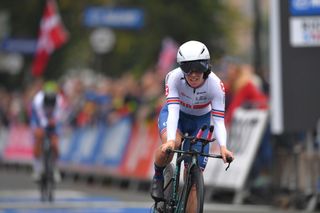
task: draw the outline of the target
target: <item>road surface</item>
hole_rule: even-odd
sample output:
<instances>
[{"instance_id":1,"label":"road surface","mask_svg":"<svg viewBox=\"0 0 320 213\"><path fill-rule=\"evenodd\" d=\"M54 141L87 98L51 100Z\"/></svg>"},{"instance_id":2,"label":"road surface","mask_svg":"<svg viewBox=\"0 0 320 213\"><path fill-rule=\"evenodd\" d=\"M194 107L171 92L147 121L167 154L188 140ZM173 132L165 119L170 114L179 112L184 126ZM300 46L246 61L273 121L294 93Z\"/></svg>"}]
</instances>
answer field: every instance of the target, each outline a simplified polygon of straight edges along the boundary
<instances>
[{"instance_id":1,"label":"road surface","mask_svg":"<svg viewBox=\"0 0 320 213\"><path fill-rule=\"evenodd\" d=\"M23 168L0 167L0 213L37 213L44 212L57 213L61 212L66 213L133 213L149 213L153 204L152 200L149 195L148 190L139 190L132 187L122 187L121 184L105 184L85 181L81 180L75 181L74 178L64 178L62 182L58 184L55 195L55 201L51 203L44 203L39 201L39 193L37 189L37 185L31 180L31 171ZM274 209L268 206L236 205L212 203L213 202L205 202L205 212L208 213L250 213L289 212Z\"/></svg>"}]
</instances>

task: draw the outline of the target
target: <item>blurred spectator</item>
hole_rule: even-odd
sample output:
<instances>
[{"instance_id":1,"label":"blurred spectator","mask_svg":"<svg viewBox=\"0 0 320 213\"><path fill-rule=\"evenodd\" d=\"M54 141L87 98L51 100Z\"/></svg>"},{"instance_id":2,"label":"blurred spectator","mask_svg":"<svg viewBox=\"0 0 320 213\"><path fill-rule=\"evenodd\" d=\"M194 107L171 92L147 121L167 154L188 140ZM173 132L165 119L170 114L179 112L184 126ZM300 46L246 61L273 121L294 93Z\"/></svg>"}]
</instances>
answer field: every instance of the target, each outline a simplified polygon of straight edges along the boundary
<instances>
[{"instance_id":1,"label":"blurred spectator","mask_svg":"<svg viewBox=\"0 0 320 213\"><path fill-rule=\"evenodd\" d=\"M162 87L161 86L161 81L162 79L158 77L158 73L152 70L145 73L141 80L141 90L143 91L143 95L141 96L141 100L142 104L139 111L139 119L147 122L156 119L164 102L160 102L164 99L161 99L163 91Z\"/></svg>"},{"instance_id":2,"label":"blurred spectator","mask_svg":"<svg viewBox=\"0 0 320 213\"><path fill-rule=\"evenodd\" d=\"M139 85L137 79L129 72L122 77L122 83L126 88L126 93L124 98L124 102L125 106L127 109L129 114L128 114L132 119L136 119L138 109L139 109L141 103L141 99L143 95L143 91L141 89L141 85Z\"/></svg>"},{"instance_id":3,"label":"blurred spectator","mask_svg":"<svg viewBox=\"0 0 320 213\"><path fill-rule=\"evenodd\" d=\"M268 98L261 88L263 88L262 81L254 72L253 68L248 64L242 64L239 60L232 58L231 61L229 57L224 66L222 72L225 85L226 95L226 113L225 120L227 128L232 128L231 125L233 116L236 110L241 107L247 109L261 109L268 110ZM270 175L272 163L272 153L270 125L270 121L267 121L266 129L261 139L260 145L250 173L249 181L254 189L258 188L259 192L263 190L263 193L269 193Z\"/></svg>"},{"instance_id":4,"label":"blurred spectator","mask_svg":"<svg viewBox=\"0 0 320 213\"><path fill-rule=\"evenodd\" d=\"M136 115L135 115L139 106L139 99L140 93L138 85L132 74L126 72L121 78L117 79L113 79L111 88L110 86L111 102L110 109L106 118L107 118L108 123L112 124L118 121L123 118L129 118L134 119Z\"/></svg>"},{"instance_id":5,"label":"blurred spectator","mask_svg":"<svg viewBox=\"0 0 320 213\"><path fill-rule=\"evenodd\" d=\"M112 85L112 80L107 78L102 78L98 83L95 93L95 98L94 98L97 105L96 114L96 121L100 124L104 125L108 125L108 117L112 109L112 93L111 95L113 83Z\"/></svg>"},{"instance_id":6,"label":"blurred spectator","mask_svg":"<svg viewBox=\"0 0 320 213\"><path fill-rule=\"evenodd\" d=\"M8 114L10 121L11 125L16 124L16 125L23 124L27 124L28 122L28 113L26 108L24 107L23 102L23 94L22 94L18 92L13 92L12 95L9 107Z\"/></svg>"},{"instance_id":7,"label":"blurred spectator","mask_svg":"<svg viewBox=\"0 0 320 213\"><path fill-rule=\"evenodd\" d=\"M227 68L227 76L225 80L226 98L226 113L225 122L228 127L231 123L232 117L234 112L238 107L268 109L268 100L267 96L263 93L257 85L257 79L254 75L253 70L251 65L245 64L239 65L233 65Z\"/></svg>"},{"instance_id":8,"label":"blurred spectator","mask_svg":"<svg viewBox=\"0 0 320 213\"><path fill-rule=\"evenodd\" d=\"M7 113L9 109L10 101L10 93L5 90L4 88L0 88L0 98L1 96L0 103L0 125L3 126L7 127L9 126L9 122L8 113Z\"/></svg>"},{"instance_id":9,"label":"blurred spectator","mask_svg":"<svg viewBox=\"0 0 320 213\"><path fill-rule=\"evenodd\" d=\"M69 124L73 126L74 127L80 126L80 125L77 120L77 117L85 101L84 94L85 88L84 90L84 85L81 79L77 77L66 79L63 90L65 95L68 102L68 116Z\"/></svg>"},{"instance_id":10,"label":"blurred spectator","mask_svg":"<svg viewBox=\"0 0 320 213\"><path fill-rule=\"evenodd\" d=\"M84 104L78 114L77 113L76 122L77 126L81 127L86 126L90 126L94 124L94 116L96 109L96 103L93 101L89 99L84 102Z\"/></svg>"}]
</instances>

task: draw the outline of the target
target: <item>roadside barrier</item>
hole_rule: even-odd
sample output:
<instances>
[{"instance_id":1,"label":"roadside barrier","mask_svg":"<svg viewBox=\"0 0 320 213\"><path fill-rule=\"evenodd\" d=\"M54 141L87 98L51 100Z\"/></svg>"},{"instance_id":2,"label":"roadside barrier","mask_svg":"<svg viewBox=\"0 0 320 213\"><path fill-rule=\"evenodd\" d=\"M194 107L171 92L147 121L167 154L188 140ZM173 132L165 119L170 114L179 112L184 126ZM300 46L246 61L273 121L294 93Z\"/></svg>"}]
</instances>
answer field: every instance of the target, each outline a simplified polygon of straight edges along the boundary
<instances>
[{"instance_id":1,"label":"roadside barrier","mask_svg":"<svg viewBox=\"0 0 320 213\"><path fill-rule=\"evenodd\" d=\"M60 141L60 156L59 165L63 170L68 171L77 172L81 174L102 175L145 181L150 181L153 174L153 163L155 150L161 144L158 132L156 119L150 122L134 122L129 118L124 118L111 125L88 126L75 129L68 127L63 127L61 132ZM235 113L233 125L229 134L229 141L230 149L234 151L235 157L234 167L227 172L224 171L224 165L222 161L209 161L204 175L205 183L215 187L227 188L235 190L242 190L243 188L263 133L267 120L267 112L262 110L240 110ZM1 158L3 162L14 162L24 164L32 164L32 137L30 128L25 125L13 125L6 131L2 130L0 136Z\"/></svg>"}]
</instances>

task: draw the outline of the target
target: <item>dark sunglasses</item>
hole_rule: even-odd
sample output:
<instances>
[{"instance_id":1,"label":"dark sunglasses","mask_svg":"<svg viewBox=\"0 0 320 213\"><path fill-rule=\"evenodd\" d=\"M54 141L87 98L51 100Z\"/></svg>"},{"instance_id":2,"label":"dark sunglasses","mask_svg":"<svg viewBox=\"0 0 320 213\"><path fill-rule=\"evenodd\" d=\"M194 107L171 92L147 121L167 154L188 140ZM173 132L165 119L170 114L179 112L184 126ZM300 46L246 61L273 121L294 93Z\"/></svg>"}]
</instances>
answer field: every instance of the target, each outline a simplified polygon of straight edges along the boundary
<instances>
[{"instance_id":1,"label":"dark sunglasses","mask_svg":"<svg viewBox=\"0 0 320 213\"><path fill-rule=\"evenodd\" d=\"M195 72L199 72L203 73L209 70L209 65L208 60L201 60L197 61L193 61L183 62L180 64L180 67L184 73L189 74L193 71Z\"/></svg>"}]
</instances>

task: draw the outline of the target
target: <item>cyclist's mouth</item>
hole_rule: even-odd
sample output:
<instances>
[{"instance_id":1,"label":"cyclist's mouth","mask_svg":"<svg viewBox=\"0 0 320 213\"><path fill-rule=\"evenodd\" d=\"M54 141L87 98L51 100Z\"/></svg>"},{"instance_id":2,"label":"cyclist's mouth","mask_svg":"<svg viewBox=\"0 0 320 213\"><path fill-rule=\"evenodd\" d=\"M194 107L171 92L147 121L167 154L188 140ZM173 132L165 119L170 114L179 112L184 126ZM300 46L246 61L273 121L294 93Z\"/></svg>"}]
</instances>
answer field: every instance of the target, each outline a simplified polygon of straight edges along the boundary
<instances>
[{"instance_id":1,"label":"cyclist's mouth","mask_svg":"<svg viewBox=\"0 0 320 213\"><path fill-rule=\"evenodd\" d=\"M192 86L197 86L200 82L200 78L198 77L190 77L188 80L189 84Z\"/></svg>"},{"instance_id":2,"label":"cyclist's mouth","mask_svg":"<svg viewBox=\"0 0 320 213\"><path fill-rule=\"evenodd\" d=\"M190 82L194 82L194 83L198 82L200 78L198 77L193 77L189 78Z\"/></svg>"}]
</instances>

